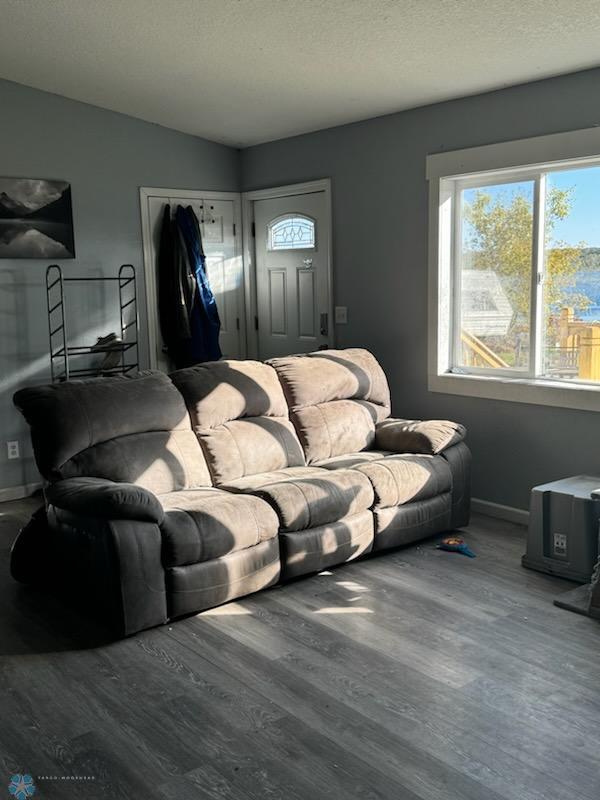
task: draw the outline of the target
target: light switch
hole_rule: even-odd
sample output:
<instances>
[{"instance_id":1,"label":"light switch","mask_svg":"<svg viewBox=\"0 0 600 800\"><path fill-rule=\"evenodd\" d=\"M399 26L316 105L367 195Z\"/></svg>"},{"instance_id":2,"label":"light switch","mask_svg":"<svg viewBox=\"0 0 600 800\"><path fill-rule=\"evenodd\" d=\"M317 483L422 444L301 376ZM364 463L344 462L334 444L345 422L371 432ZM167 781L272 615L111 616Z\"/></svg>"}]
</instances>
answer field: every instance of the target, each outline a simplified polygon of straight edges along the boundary
<instances>
[{"instance_id":1,"label":"light switch","mask_svg":"<svg viewBox=\"0 0 600 800\"><path fill-rule=\"evenodd\" d=\"M347 316L347 307L343 306L335 306L335 324L347 324L348 319Z\"/></svg>"}]
</instances>

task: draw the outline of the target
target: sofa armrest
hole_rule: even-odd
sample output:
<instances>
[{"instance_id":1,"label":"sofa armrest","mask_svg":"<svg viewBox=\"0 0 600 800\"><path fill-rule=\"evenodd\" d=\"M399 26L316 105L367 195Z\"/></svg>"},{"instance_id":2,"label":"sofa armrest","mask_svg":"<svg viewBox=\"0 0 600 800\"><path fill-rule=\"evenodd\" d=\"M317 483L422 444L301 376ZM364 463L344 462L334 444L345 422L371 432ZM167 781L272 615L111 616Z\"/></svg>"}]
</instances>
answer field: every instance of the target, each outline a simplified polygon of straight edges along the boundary
<instances>
[{"instance_id":1,"label":"sofa armrest","mask_svg":"<svg viewBox=\"0 0 600 800\"><path fill-rule=\"evenodd\" d=\"M79 477L61 480L49 486L46 490L46 498L50 504L71 513L83 515L88 518L95 518L107 520L133 520L161 524L164 518L164 511L157 497L149 491L134 484L115 482L97 478Z\"/></svg>"},{"instance_id":2,"label":"sofa armrest","mask_svg":"<svg viewBox=\"0 0 600 800\"><path fill-rule=\"evenodd\" d=\"M162 535L158 524L137 519L105 519L66 510L51 504L47 510L49 542L46 551L45 578L36 577L36 581L46 585L82 611L90 613L120 636L133 634L141 630L165 623L168 618L166 578L162 562Z\"/></svg>"},{"instance_id":3,"label":"sofa armrest","mask_svg":"<svg viewBox=\"0 0 600 800\"><path fill-rule=\"evenodd\" d=\"M396 419L390 418L376 424L375 441L375 448L400 453L427 454L431 455L440 453L464 439L466 434L466 428L461 424L445 420L430 420L424 421Z\"/></svg>"}]
</instances>

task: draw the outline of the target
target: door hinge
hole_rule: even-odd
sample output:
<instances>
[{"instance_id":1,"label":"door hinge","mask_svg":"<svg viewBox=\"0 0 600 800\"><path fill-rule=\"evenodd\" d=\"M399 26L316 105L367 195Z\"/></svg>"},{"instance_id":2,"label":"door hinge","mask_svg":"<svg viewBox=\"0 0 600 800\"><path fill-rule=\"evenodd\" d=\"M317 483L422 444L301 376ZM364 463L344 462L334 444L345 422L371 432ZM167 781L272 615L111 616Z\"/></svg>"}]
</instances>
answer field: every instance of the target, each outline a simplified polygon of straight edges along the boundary
<instances>
[{"instance_id":1,"label":"door hinge","mask_svg":"<svg viewBox=\"0 0 600 800\"><path fill-rule=\"evenodd\" d=\"M257 332L259 328L259 321L258 316L255 316L254 319L254 327Z\"/></svg>"},{"instance_id":2,"label":"door hinge","mask_svg":"<svg viewBox=\"0 0 600 800\"><path fill-rule=\"evenodd\" d=\"M240 318L238 317L236 317L236 328L239 332L240 328Z\"/></svg>"},{"instance_id":3,"label":"door hinge","mask_svg":"<svg viewBox=\"0 0 600 800\"><path fill-rule=\"evenodd\" d=\"M235 238L236 234L236 223L233 223L233 235Z\"/></svg>"},{"instance_id":4,"label":"door hinge","mask_svg":"<svg viewBox=\"0 0 600 800\"><path fill-rule=\"evenodd\" d=\"M251 231L252 237L255 237L256 235L256 230L255 223L254 221L252 222Z\"/></svg>"}]
</instances>

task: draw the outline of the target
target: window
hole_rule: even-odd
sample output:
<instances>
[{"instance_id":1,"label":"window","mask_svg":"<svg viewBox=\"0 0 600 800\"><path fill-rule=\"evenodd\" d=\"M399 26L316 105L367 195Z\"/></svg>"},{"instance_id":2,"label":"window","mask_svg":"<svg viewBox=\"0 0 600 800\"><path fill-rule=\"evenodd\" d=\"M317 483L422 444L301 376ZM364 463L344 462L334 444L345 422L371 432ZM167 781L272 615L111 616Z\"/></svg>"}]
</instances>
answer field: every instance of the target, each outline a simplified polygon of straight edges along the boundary
<instances>
[{"instance_id":1,"label":"window","mask_svg":"<svg viewBox=\"0 0 600 800\"><path fill-rule=\"evenodd\" d=\"M534 181L519 181L512 183L497 183L486 185L457 185L457 224L460 234L454 277L457 305L454 323L457 339L452 366L462 369L472 368L511 371L521 374L528 373L530 366L531 280L533 249L533 219Z\"/></svg>"},{"instance_id":2,"label":"window","mask_svg":"<svg viewBox=\"0 0 600 800\"><path fill-rule=\"evenodd\" d=\"M268 249L272 251L298 249L315 249L315 221L309 217L298 215L287 215L275 219L268 225Z\"/></svg>"},{"instance_id":3,"label":"window","mask_svg":"<svg viewBox=\"0 0 600 800\"><path fill-rule=\"evenodd\" d=\"M469 391L463 384L458 393L566 405L564 389L596 390L594 401L576 399L574 407L600 409L600 156L563 158L533 166L514 163L519 144L532 151L533 140L516 143L473 149L473 162L481 168L489 151L490 162L512 161L512 165L486 171L466 171L471 151L442 154L428 158L428 176L432 181L433 213L437 212L431 242L433 279L437 320L430 349L430 389L453 392L451 378L479 380L479 387ZM443 171L453 158L463 168L457 176ZM543 389L561 389L560 398L540 395ZM600 154L600 133L595 131L594 152ZM568 136L563 134L541 138L542 144ZM492 388L500 384L518 386L518 390ZM523 388L534 385L536 393Z\"/></svg>"},{"instance_id":4,"label":"window","mask_svg":"<svg viewBox=\"0 0 600 800\"><path fill-rule=\"evenodd\" d=\"M526 376L563 381L582 381L600 384L600 164L574 168L564 167L534 171L527 178L506 176L502 182L482 175L454 181L456 246L452 272L456 307L451 323L454 344L450 371Z\"/></svg>"}]
</instances>

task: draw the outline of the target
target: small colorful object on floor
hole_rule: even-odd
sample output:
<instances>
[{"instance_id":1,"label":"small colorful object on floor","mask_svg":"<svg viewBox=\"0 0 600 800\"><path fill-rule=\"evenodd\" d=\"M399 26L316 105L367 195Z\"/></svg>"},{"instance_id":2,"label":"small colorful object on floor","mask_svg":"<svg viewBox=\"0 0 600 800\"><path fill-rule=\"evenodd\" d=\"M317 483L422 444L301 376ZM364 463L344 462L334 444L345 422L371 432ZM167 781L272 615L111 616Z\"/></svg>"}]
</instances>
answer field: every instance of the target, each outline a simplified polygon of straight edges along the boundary
<instances>
[{"instance_id":1,"label":"small colorful object on floor","mask_svg":"<svg viewBox=\"0 0 600 800\"><path fill-rule=\"evenodd\" d=\"M457 552L474 559L477 555L470 549L462 538L456 537L450 537L445 539L439 544L437 545L437 549L439 549L451 552Z\"/></svg>"}]
</instances>

